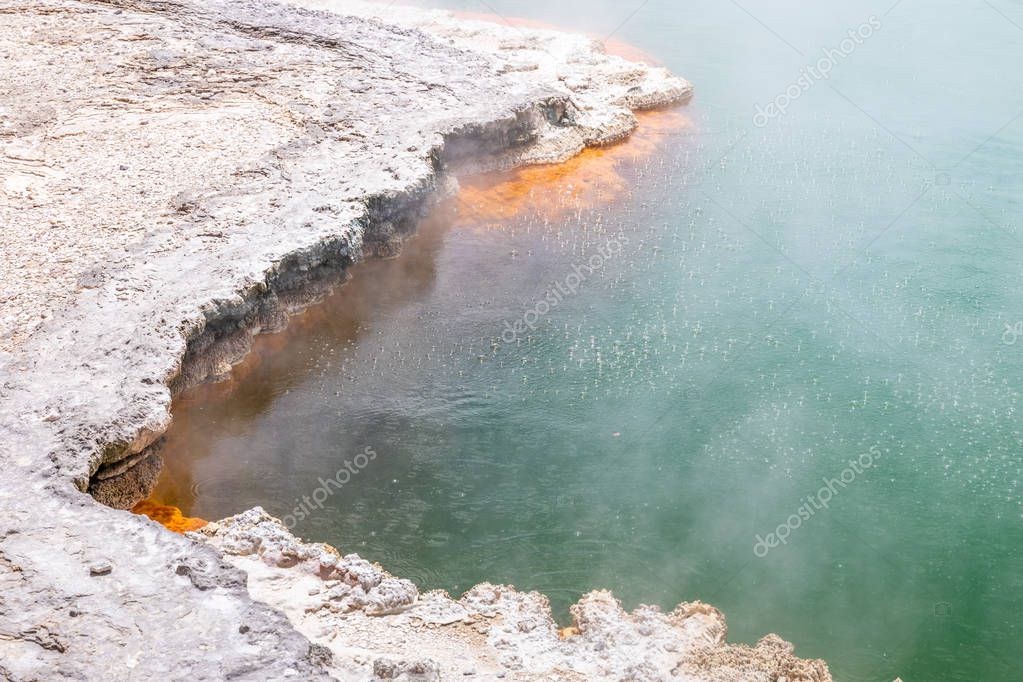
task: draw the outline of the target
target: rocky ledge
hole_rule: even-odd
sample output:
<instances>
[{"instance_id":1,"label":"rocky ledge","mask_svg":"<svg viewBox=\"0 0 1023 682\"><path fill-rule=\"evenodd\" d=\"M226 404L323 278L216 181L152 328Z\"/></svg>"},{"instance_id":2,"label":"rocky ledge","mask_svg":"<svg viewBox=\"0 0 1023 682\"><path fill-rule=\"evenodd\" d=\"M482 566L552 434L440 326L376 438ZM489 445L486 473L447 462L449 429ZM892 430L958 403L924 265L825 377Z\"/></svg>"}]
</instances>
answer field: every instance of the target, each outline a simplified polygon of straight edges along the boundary
<instances>
[{"instance_id":1,"label":"rocky ledge","mask_svg":"<svg viewBox=\"0 0 1023 682\"><path fill-rule=\"evenodd\" d=\"M410 581L396 578L355 554L343 555L328 545L302 543L279 521L258 508L205 527L195 535L221 551L226 560L246 572L251 596L281 610L299 630L331 655L323 657L329 673L340 679L497 679L543 681L627 680L641 682L667 680L702 680L758 682L831 680L824 662L796 659L791 645L771 634L752 647L725 644L726 622L717 608L698 602L682 603L667 615L656 607L642 606L627 614L609 591L592 591L571 607L572 626L560 630L553 620L547 598L537 592L523 593L510 586L479 584L456 601L440 590L421 594Z\"/></svg>"},{"instance_id":2,"label":"rocky ledge","mask_svg":"<svg viewBox=\"0 0 1023 682\"><path fill-rule=\"evenodd\" d=\"M728 646L721 614L704 604L685 604L667 615L646 606L626 615L608 593L594 592L574 607L575 627L558 633L543 597L500 586L479 585L457 601L437 592L426 594L358 557L299 541L259 509L183 537L123 510L144 496L160 468L158 441L170 422L171 396L187 386L223 375L246 353L252 335L277 328L340 280L349 265L368 254L394 254L432 199L452 189L458 172L566 159L586 146L618 142L636 126L633 110L677 103L690 96L691 86L663 70L609 56L588 38L453 18L447 14L361 3L135 0L1 0L0 7L0 541L0 679L444 679L476 672L484 679L552 679L829 680L825 664L796 660L787 644L769 635L755 648Z\"/></svg>"}]
</instances>

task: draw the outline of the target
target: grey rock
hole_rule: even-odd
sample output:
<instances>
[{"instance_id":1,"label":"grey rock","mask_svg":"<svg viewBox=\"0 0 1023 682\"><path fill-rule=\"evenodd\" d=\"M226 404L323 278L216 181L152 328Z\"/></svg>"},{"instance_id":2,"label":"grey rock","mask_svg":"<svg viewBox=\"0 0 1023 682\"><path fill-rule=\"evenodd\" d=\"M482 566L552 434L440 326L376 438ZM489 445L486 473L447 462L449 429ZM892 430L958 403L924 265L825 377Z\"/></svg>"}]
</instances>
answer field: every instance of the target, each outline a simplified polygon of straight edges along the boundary
<instances>
[{"instance_id":1,"label":"grey rock","mask_svg":"<svg viewBox=\"0 0 1023 682\"><path fill-rule=\"evenodd\" d=\"M108 562L93 563L89 568L90 576L104 576L110 574L112 571L112 565Z\"/></svg>"}]
</instances>

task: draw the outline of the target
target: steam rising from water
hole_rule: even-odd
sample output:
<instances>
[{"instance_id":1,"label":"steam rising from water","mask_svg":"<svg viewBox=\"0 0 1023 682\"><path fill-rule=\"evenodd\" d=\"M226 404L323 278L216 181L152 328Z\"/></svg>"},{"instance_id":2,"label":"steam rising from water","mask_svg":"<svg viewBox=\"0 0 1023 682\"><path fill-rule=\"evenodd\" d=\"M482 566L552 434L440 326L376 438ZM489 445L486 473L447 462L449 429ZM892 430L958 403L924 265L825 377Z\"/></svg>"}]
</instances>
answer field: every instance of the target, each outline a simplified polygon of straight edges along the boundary
<instances>
[{"instance_id":1,"label":"steam rising from water","mask_svg":"<svg viewBox=\"0 0 1023 682\"><path fill-rule=\"evenodd\" d=\"M728 613L732 638L750 640L772 630L795 642L803 655L825 657L840 679L1013 679L1020 676L1018 659L1021 525L1020 345L1002 339L1021 319L1020 242L1008 224L1020 207L1009 169L1023 151L1019 130L1011 127L947 178L827 88L817 88L765 130L748 130L748 112L801 67L774 61L734 64L741 52L721 53L708 38L699 48L715 56L670 65L701 84L691 124L657 133L654 154L631 159L627 152L595 152L573 166L467 184L460 200L444 207L397 260L364 264L332 300L296 320L287 334L264 338L230 384L205 388L177 403L162 499L212 519L259 504L278 514L345 458L371 445L380 455L352 486L298 531L358 552L421 585L459 591L484 578L542 591L562 610L587 588L610 587L629 604L702 598ZM628 248L513 345L501 342L502 330L620 229L630 237ZM1018 112L1014 109L963 118L952 143L912 111L895 109L890 124L950 167ZM753 552L754 537L785 523L809 495L871 448L882 457L764 559ZM855 55L873 67L836 85L872 94L880 74L907 55L875 42ZM764 55L757 27L704 3L698 21L719 22L708 35L737 31ZM678 38L653 28L650 37L669 55ZM895 16L886 19L885 36L907 31ZM962 60L987 53L971 43ZM958 14L965 26L982 19Z\"/></svg>"},{"instance_id":2,"label":"steam rising from water","mask_svg":"<svg viewBox=\"0 0 1023 682\"><path fill-rule=\"evenodd\" d=\"M862 210L892 215L914 197L907 181L865 201L852 190L878 171L870 166L814 176L807 161L750 164L755 142L740 142L720 164L690 129L681 129L653 157L620 160L615 169L626 182L612 202L586 204L523 201L521 213L491 221L481 198L446 205L397 260L366 263L334 298L298 319L286 334L262 339L230 384L205 388L176 405L162 499L212 519L260 504L281 515L341 459L371 445L381 456L352 486L296 530L363 554L427 587L460 591L485 578L541 590L561 609L590 587L612 586L629 604L703 598L731 612L733 634L751 639L774 627L787 637L803 631L798 610L779 611L777 604L812 594L821 613L855 608L864 620L910 629L920 613L950 601L979 556L996 576L1009 579L997 548L1019 533L1017 393L995 370L1018 361L999 340L1003 327L997 317L981 313L957 267L930 272L901 251L944 252L926 234L948 208L941 196L917 208L912 241L893 235L884 250L861 250L877 225L805 218ZM630 230L629 247L518 343L502 344L503 321L515 318L614 230ZM761 560L751 551L755 536L784 522L824 478L838 476L850 457L876 447L886 456L785 545ZM785 204L767 190L767 178L794 173L818 179L789 189ZM867 650L860 620L835 617L830 632ZM978 541L968 562L950 550L947 537L967 531ZM954 260L982 263L985 245L963 245ZM757 235L729 214L735 204L757 219ZM945 500L966 492L974 502L953 514ZM508 187L503 208L519 190L513 178L488 187ZM827 280L844 268L841 283Z\"/></svg>"}]
</instances>

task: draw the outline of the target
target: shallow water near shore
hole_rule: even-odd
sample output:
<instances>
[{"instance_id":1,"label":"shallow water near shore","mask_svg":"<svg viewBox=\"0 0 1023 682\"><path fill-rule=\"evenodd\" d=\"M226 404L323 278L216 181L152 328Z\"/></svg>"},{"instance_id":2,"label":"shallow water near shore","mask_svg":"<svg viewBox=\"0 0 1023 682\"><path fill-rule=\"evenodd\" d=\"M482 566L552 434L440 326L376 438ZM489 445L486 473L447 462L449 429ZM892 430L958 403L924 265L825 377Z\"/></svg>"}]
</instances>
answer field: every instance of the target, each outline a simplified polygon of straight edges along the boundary
<instances>
[{"instance_id":1,"label":"shallow water near shore","mask_svg":"<svg viewBox=\"0 0 1023 682\"><path fill-rule=\"evenodd\" d=\"M543 591L563 622L569 605L590 588L611 588L627 605L701 599L725 611L732 641L751 641L771 631L794 643L800 656L825 658L837 680L1010 680L1023 678L1018 649L1023 595L1023 431L1018 422L1023 361L1019 161L1023 148L1023 92L1012 70L1023 50L1023 6L918 2L816 5L647 2L594 2L491 2L496 11L619 38L653 55L697 85L697 98L672 125L652 121L634 150L594 154L567 172L482 180L437 211L398 259L359 265L349 283L280 334L261 338L232 381L191 391L176 402L159 500L212 520L258 505L295 523L296 534L359 553L421 586L458 593L483 580ZM776 116L753 117L863 24L881 25ZM477 3L451 3L452 10L481 11Z\"/></svg>"}]
</instances>

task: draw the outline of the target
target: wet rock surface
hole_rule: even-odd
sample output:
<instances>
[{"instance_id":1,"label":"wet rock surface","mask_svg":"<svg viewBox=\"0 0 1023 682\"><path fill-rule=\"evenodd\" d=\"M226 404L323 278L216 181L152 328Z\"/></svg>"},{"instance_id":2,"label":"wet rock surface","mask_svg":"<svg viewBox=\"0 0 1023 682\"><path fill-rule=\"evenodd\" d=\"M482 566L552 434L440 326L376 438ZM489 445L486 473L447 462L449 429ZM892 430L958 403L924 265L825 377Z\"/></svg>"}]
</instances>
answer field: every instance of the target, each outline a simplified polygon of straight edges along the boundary
<instances>
[{"instance_id":1,"label":"wet rock surface","mask_svg":"<svg viewBox=\"0 0 1023 682\"><path fill-rule=\"evenodd\" d=\"M2 0L0 9L0 544L0 679L442 679L474 673L481 679L589 679L606 676L634 679L773 679L774 670L801 665L782 644L741 650L742 672L721 642L724 624L712 608L688 605L667 615L648 609L627 616L606 592L588 596L574 610L579 635L561 640L542 596L483 584L457 602L440 593L426 593L358 556L299 541L259 509L183 537L124 510L141 498L158 470L158 440L169 424L172 392L228 373L257 332L273 330L343 279L346 267L367 255L392 255L432 199L451 188L456 171L567 159L585 146L619 141L636 125L630 109L676 103L689 97L690 85L664 71L606 56L586 38L458 20L443 14L348 3L233 2Z\"/></svg>"}]
</instances>

